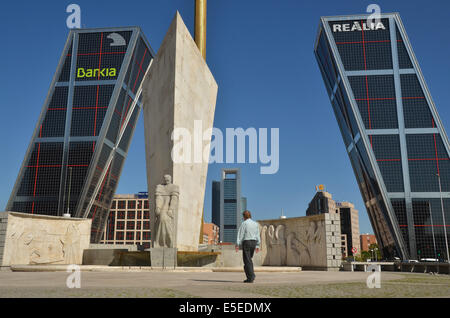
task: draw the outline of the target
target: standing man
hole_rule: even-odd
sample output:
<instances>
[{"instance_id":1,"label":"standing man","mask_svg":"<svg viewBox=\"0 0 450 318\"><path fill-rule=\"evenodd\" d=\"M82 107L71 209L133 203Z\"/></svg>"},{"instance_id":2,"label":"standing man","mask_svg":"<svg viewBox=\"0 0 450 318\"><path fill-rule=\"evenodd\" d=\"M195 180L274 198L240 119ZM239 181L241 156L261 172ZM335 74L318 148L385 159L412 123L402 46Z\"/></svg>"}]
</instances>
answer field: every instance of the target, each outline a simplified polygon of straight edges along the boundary
<instances>
[{"instance_id":1,"label":"standing man","mask_svg":"<svg viewBox=\"0 0 450 318\"><path fill-rule=\"evenodd\" d=\"M236 252L238 252L240 247L242 247L243 252L244 270L247 278L243 283L253 283L255 277L252 259L254 252L258 253L260 245L260 237L259 224L251 219L251 212L247 210L243 212L244 223L243 221L238 231L237 241L236 246Z\"/></svg>"}]
</instances>

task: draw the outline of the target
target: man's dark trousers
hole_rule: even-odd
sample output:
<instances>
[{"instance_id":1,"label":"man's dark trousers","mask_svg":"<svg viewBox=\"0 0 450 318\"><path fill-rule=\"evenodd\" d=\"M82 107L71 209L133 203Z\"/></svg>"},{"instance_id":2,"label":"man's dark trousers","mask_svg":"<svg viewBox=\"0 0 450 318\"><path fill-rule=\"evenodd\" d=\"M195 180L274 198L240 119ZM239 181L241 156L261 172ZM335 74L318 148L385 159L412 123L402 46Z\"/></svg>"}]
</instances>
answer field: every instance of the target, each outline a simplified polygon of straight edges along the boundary
<instances>
[{"instance_id":1,"label":"man's dark trousers","mask_svg":"<svg viewBox=\"0 0 450 318\"><path fill-rule=\"evenodd\" d=\"M244 270L247 277L247 280L252 281L255 279L254 269L252 259L256 246L256 240L244 240L242 243L243 254Z\"/></svg>"}]
</instances>

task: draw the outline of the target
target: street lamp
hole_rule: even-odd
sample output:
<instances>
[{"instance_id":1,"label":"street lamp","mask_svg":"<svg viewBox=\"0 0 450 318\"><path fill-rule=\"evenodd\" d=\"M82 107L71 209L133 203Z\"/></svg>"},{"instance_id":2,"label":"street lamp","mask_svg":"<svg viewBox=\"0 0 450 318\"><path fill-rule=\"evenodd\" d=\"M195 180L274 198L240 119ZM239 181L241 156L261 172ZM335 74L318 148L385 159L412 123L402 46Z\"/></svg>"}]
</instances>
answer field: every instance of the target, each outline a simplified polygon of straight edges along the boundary
<instances>
[{"instance_id":1,"label":"street lamp","mask_svg":"<svg viewBox=\"0 0 450 318\"><path fill-rule=\"evenodd\" d=\"M376 247L373 248L369 250L372 252L372 262L374 258L376 263L378 261L377 258L377 254L378 248Z\"/></svg>"},{"instance_id":2,"label":"street lamp","mask_svg":"<svg viewBox=\"0 0 450 318\"><path fill-rule=\"evenodd\" d=\"M447 262L450 263L449 251L447 235L447 232L445 220L445 216L443 202L442 191L440 175L439 173L437 174L439 185L440 197L441 205L441 209L443 221L444 237L446 246L447 258Z\"/></svg>"},{"instance_id":3,"label":"street lamp","mask_svg":"<svg viewBox=\"0 0 450 318\"><path fill-rule=\"evenodd\" d=\"M434 225L433 220L431 207L430 202L426 202L428 203L428 209L430 213L431 226L432 232L433 241L434 251L435 259L437 259L436 247L435 236L434 229ZM445 231L445 228L444 229Z\"/></svg>"},{"instance_id":4,"label":"street lamp","mask_svg":"<svg viewBox=\"0 0 450 318\"><path fill-rule=\"evenodd\" d=\"M67 206L67 210L65 214L62 215L65 217L71 217L70 210L70 197L71 193L72 175L72 167L69 167L69 182L68 195Z\"/></svg>"}]
</instances>

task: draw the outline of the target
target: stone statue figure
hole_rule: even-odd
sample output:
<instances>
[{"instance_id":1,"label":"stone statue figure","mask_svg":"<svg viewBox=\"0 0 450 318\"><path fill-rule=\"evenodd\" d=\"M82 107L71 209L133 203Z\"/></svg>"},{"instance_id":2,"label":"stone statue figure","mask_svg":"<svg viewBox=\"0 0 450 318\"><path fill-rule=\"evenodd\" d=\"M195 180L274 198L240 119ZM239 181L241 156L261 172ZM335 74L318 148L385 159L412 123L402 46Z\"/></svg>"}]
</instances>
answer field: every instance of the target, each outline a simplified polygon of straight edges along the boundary
<instances>
[{"instance_id":1,"label":"stone statue figure","mask_svg":"<svg viewBox=\"0 0 450 318\"><path fill-rule=\"evenodd\" d=\"M164 175L164 184L156 185L155 200L155 226L156 232L154 244L154 247L168 247L172 248L176 246L174 241L176 228L175 221L178 210L179 192L179 186L172 184L171 175Z\"/></svg>"}]
</instances>

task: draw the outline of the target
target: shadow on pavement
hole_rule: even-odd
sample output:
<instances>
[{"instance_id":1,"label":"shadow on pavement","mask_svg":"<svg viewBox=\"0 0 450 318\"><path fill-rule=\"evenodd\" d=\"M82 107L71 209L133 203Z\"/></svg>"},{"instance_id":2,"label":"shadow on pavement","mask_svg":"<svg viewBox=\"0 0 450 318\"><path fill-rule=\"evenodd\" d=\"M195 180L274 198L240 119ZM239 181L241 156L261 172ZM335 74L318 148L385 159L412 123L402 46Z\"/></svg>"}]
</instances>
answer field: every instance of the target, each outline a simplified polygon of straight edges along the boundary
<instances>
[{"instance_id":1,"label":"shadow on pavement","mask_svg":"<svg viewBox=\"0 0 450 318\"><path fill-rule=\"evenodd\" d=\"M226 283L243 283L243 281L238 281L222 280L202 280L196 279L191 281L204 282L209 282Z\"/></svg>"}]
</instances>

